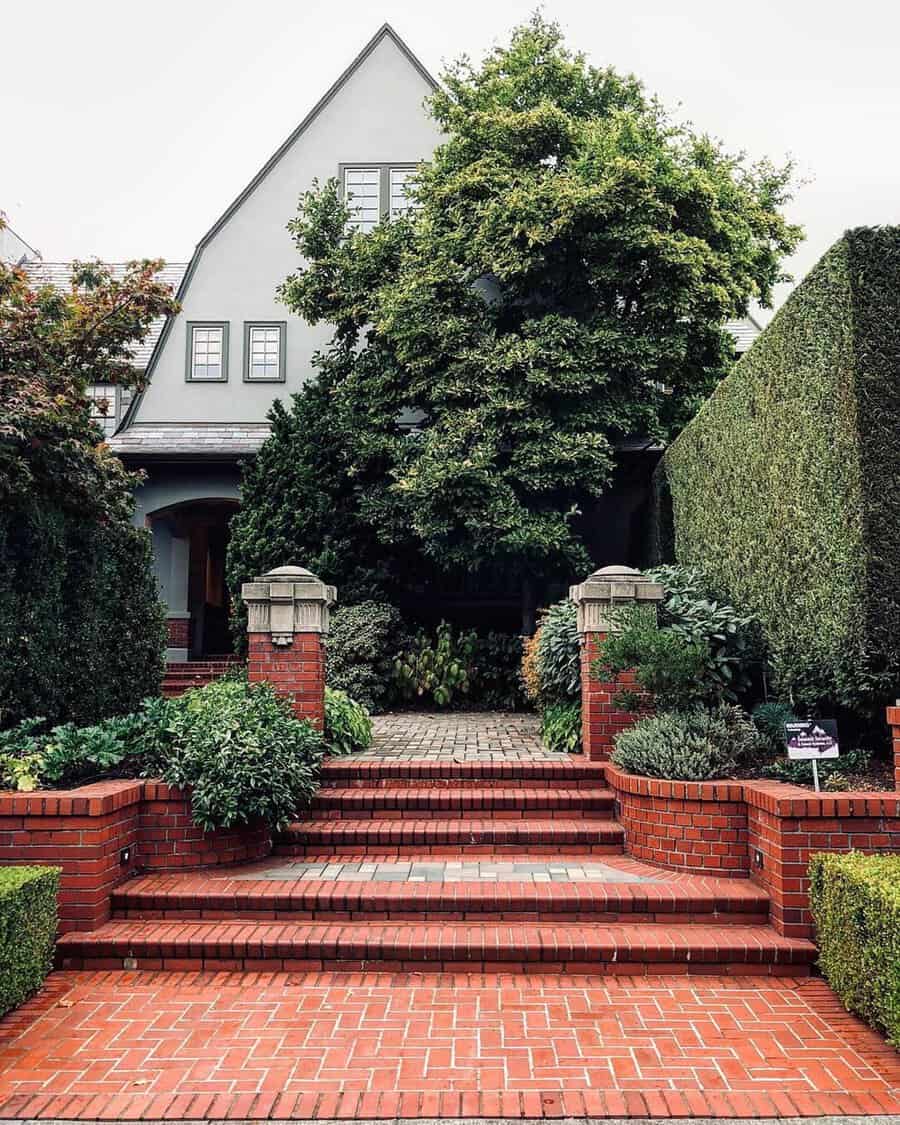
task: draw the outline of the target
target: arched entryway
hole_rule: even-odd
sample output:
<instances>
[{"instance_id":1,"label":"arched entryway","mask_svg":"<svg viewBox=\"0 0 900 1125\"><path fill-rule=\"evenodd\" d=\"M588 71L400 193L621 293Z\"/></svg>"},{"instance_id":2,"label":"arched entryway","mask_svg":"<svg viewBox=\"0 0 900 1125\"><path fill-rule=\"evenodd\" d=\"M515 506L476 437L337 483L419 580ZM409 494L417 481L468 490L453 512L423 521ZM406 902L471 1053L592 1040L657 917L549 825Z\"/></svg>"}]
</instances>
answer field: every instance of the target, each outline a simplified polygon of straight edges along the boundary
<instances>
[{"instance_id":1,"label":"arched entryway","mask_svg":"<svg viewBox=\"0 0 900 1125\"><path fill-rule=\"evenodd\" d=\"M229 627L230 597L225 577L225 564L230 522L239 505L235 499L208 498L179 502L147 514L147 522L152 534L155 566L161 595L167 607L168 643L167 657L170 662L207 659L231 654L233 647Z\"/></svg>"}]
</instances>

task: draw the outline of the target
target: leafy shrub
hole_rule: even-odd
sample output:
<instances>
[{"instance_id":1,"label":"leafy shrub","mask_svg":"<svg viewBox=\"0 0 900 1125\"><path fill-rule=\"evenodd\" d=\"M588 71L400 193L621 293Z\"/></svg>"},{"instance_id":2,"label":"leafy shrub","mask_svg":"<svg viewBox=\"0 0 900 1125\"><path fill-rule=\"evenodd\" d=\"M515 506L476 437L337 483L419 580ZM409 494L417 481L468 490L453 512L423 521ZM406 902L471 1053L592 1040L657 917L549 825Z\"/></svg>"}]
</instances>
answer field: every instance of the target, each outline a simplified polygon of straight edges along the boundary
<instances>
[{"instance_id":1,"label":"leafy shrub","mask_svg":"<svg viewBox=\"0 0 900 1125\"><path fill-rule=\"evenodd\" d=\"M856 1013L885 1034L895 1046L900 1046L900 856L851 854L822 854L813 856L810 865L810 900L820 952L820 965L829 983L848 1010Z\"/></svg>"},{"instance_id":2,"label":"leafy shrub","mask_svg":"<svg viewBox=\"0 0 900 1125\"><path fill-rule=\"evenodd\" d=\"M900 604L896 577L900 569L900 524L895 513L900 486L900 227L850 229L824 256L797 287L767 329L672 444L663 458L673 505L677 560L700 568L730 602L758 618L767 643L780 693L811 709L835 703L863 714L876 712L893 693L900 671Z\"/></svg>"},{"instance_id":3,"label":"leafy shrub","mask_svg":"<svg viewBox=\"0 0 900 1125\"><path fill-rule=\"evenodd\" d=\"M630 670L634 672L639 692L620 691L614 700L615 705L627 710L639 710L647 704L649 694L654 705L662 710L680 710L719 699L720 686L718 680L708 678L709 650L707 643L694 641L673 630L659 628L654 619L641 609L621 613L621 631L609 635L600 645L597 658L592 663L591 674L602 680L613 680L617 674Z\"/></svg>"},{"instance_id":4,"label":"leafy shrub","mask_svg":"<svg viewBox=\"0 0 900 1125\"><path fill-rule=\"evenodd\" d=\"M376 712L390 705L394 691L393 672L394 659L409 643L401 615L395 607L385 603L366 601L359 604L340 607L333 613L327 642L327 679L331 687L344 691L371 711Z\"/></svg>"},{"instance_id":5,"label":"leafy shrub","mask_svg":"<svg viewBox=\"0 0 900 1125\"><path fill-rule=\"evenodd\" d=\"M669 564L647 571L647 576L664 587L664 598L659 608L659 624L661 629L675 634L704 650L707 656L704 678L720 697L733 701L751 689L754 669L763 665L763 648L757 624L749 615L739 613L736 608L710 597L704 578L697 570Z\"/></svg>"},{"instance_id":6,"label":"leafy shrub","mask_svg":"<svg viewBox=\"0 0 900 1125\"><path fill-rule=\"evenodd\" d=\"M335 755L348 754L367 749L372 743L372 723L368 711L359 703L350 698L346 692L325 686L325 742L326 752Z\"/></svg>"},{"instance_id":7,"label":"leafy shrub","mask_svg":"<svg viewBox=\"0 0 900 1125\"><path fill-rule=\"evenodd\" d=\"M760 751L760 738L750 718L736 705L722 704L712 710L698 706L686 711L667 711L641 719L632 727L618 734L612 760L614 764L629 772L645 776L675 780L700 781L730 776L740 766Z\"/></svg>"},{"instance_id":8,"label":"leafy shrub","mask_svg":"<svg viewBox=\"0 0 900 1125\"><path fill-rule=\"evenodd\" d=\"M578 699L581 690L580 649L577 628L577 610L574 602L566 599L550 607L544 612L535 644L536 649L535 662L540 698L547 702Z\"/></svg>"},{"instance_id":9,"label":"leafy shrub","mask_svg":"<svg viewBox=\"0 0 900 1125\"><path fill-rule=\"evenodd\" d=\"M68 512L47 501L36 501L0 511L0 726L10 726L29 716L42 715L52 724L65 720L83 724L136 710L143 698L159 693L164 665L165 621L152 571L149 535L124 521L95 522L79 512Z\"/></svg>"},{"instance_id":10,"label":"leafy shrub","mask_svg":"<svg viewBox=\"0 0 900 1125\"><path fill-rule=\"evenodd\" d=\"M785 747L784 732L784 723L798 719L791 705L778 701L771 701L759 704L753 709L752 716L753 722L770 751L774 754L784 751Z\"/></svg>"},{"instance_id":11,"label":"leafy shrub","mask_svg":"<svg viewBox=\"0 0 900 1125\"><path fill-rule=\"evenodd\" d=\"M542 630L540 625L532 636L523 638L522 657L520 671L520 678L526 700L533 705L539 704L540 698L540 679L537 661L538 649Z\"/></svg>"},{"instance_id":12,"label":"leafy shrub","mask_svg":"<svg viewBox=\"0 0 900 1125\"><path fill-rule=\"evenodd\" d=\"M441 621L433 638L421 629L410 647L394 659L394 682L401 697L406 700L432 701L437 707L446 707L461 694L466 695L470 688L477 641L474 632L460 633L457 637L448 623Z\"/></svg>"},{"instance_id":13,"label":"leafy shrub","mask_svg":"<svg viewBox=\"0 0 900 1125\"><path fill-rule=\"evenodd\" d=\"M816 763L821 786L828 789L837 781L842 780L845 774L866 773L871 763L871 754L862 748L842 752L839 759L824 759ZM799 760L791 760L784 756L763 765L759 771L761 776L791 784L812 786L814 780L811 761Z\"/></svg>"},{"instance_id":14,"label":"leafy shrub","mask_svg":"<svg viewBox=\"0 0 900 1125\"><path fill-rule=\"evenodd\" d=\"M541 737L548 750L566 753L579 753L582 747L582 719L580 702L550 704L543 712L541 719Z\"/></svg>"},{"instance_id":15,"label":"leafy shrub","mask_svg":"<svg viewBox=\"0 0 900 1125\"><path fill-rule=\"evenodd\" d=\"M57 927L57 898L60 868L22 866L0 868L0 1016L13 1009L39 990L52 965L54 943Z\"/></svg>"},{"instance_id":16,"label":"leafy shrub","mask_svg":"<svg viewBox=\"0 0 900 1125\"><path fill-rule=\"evenodd\" d=\"M524 690L519 674L523 649L522 640L519 636L495 632L475 637L475 642L470 687L466 701L472 706L487 710L514 711L523 707L526 703Z\"/></svg>"},{"instance_id":17,"label":"leafy shrub","mask_svg":"<svg viewBox=\"0 0 900 1125\"><path fill-rule=\"evenodd\" d=\"M285 826L309 800L316 789L324 743L321 735L307 722L296 720L287 701L277 696L270 684L250 684L238 677L221 679L169 701L156 715L162 722L162 736L155 754L146 756L145 774L159 774L166 783L191 789L192 818L204 830L263 821L276 829Z\"/></svg>"}]
</instances>

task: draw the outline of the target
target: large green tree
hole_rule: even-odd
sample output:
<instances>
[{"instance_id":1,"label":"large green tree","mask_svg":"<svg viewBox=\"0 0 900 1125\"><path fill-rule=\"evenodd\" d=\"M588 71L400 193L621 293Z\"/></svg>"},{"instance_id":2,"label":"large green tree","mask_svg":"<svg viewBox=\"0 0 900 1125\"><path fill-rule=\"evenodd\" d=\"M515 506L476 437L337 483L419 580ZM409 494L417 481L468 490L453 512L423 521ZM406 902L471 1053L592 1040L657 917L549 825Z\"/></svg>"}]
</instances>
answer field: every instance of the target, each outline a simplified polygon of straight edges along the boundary
<instances>
[{"instance_id":1,"label":"large green tree","mask_svg":"<svg viewBox=\"0 0 900 1125\"><path fill-rule=\"evenodd\" d=\"M68 287L34 286L24 271L0 263L0 727L30 716L85 722L136 708L143 697L159 690L163 662L164 616L150 567L149 535L132 526L133 487L137 480L110 451L91 413L86 391L90 384L137 386L141 380L131 361L131 351L156 318L177 310L170 288L156 276L161 263L146 261L116 274L98 263L76 264Z\"/></svg>"},{"instance_id":2,"label":"large green tree","mask_svg":"<svg viewBox=\"0 0 900 1125\"><path fill-rule=\"evenodd\" d=\"M440 567L501 567L527 588L534 577L569 576L590 566L576 518L611 482L617 441L634 436L663 441L676 433L728 368L734 354L723 322L745 313L751 298L767 304L784 259L801 235L783 216L791 168L751 163L674 120L633 78L595 67L565 47L558 26L535 16L477 66L464 59L449 69L429 106L446 139L417 174L415 213L382 221L372 232L348 231L350 212L334 180L306 194L290 227L305 263L280 287L282 301L308 321L334 325L332 343L318 359L317 393L326 393L337 414L354 419L346 454L354 517L372 529L388 555L412 540ZM397 418L412 415L421 421L412 433L397 426ZM299 441L294 456L315 457L312 441Z\"/></svg>"}]
</instances>

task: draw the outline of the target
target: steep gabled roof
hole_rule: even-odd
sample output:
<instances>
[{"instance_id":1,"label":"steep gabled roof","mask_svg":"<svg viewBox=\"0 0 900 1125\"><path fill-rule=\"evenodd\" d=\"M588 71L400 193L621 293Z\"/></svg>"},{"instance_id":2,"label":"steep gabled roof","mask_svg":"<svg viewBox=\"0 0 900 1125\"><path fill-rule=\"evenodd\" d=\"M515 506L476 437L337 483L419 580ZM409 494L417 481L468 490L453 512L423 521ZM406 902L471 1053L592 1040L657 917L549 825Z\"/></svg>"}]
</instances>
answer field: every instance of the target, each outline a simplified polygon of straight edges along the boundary
<instances>
[{"instance_id":1,"label":"steep gabled roof","mask_svg":"<svg viewBox=\"0 0 900 1125\"><path fill-rule=\"evenodd\" d=\"M323 96L200 240L197 245L178 288L176 299L182 302L204 249L255 189L276 166L285 154L364 63L384 39L390 39L429 85L434 89L439 89L436 80L389 23L385 23ZM148 362L147 375L149 380L175 319L169 316L157 338ZM120 426L120 431L129 425L139 406L142 394L135 397Z\"/></svg>"}]
</instances>

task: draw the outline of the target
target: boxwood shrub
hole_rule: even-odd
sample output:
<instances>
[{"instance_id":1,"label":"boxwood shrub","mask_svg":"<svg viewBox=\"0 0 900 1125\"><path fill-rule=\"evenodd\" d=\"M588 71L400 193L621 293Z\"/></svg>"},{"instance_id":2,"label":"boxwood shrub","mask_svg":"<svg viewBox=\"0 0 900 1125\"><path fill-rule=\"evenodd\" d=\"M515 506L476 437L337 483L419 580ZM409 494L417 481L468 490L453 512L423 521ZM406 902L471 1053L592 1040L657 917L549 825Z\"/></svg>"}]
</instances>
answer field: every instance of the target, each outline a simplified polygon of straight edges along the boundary
<instances>
[{"instance_id":1,"label":"boxwood shrub","mask_svg":"<svg viewBox=\"0 0 900 1125\"><path fill-rule=\"evenodd\" d=\"M888 697L900 671L900 604L896 576L900 569L900 523L895 506L900 489L900 227L849 230L823 257L764 332L669 449L663 461L666 480L656 482L659 497L671 496L677 561L703 569L718 594L758 619L769 645L782 694L802 706L832 702L861 712L872 711ZM664 512L656 523L666 528Z\"/></svg>"},{"instance_id":2,"label":"boxwood shrub","mask_svg":"<svg viewBox=\"0 0 900 1125\"><path fill-rule=\"evenodd\" d=\"M900 1046L900 856L851 854L819 854L812 858L810 898L820 952L820 965L829 983L846 1007L886 1034L895 1046Z\"/></svg>"},{"instance_id":3,"label":"boxwood shrub","mask_svg":"<svg viewBox=\"0 0 900 1125\"><path fill-rule=\"evenodd\" d=\"M37 992L51 967L57 924L57 899L60 869L45 867L0 867L0 1016L13 1009Z\"/></svg>"}]
</instances>

